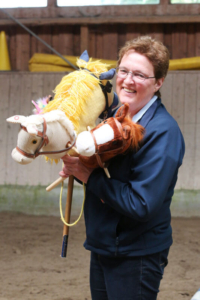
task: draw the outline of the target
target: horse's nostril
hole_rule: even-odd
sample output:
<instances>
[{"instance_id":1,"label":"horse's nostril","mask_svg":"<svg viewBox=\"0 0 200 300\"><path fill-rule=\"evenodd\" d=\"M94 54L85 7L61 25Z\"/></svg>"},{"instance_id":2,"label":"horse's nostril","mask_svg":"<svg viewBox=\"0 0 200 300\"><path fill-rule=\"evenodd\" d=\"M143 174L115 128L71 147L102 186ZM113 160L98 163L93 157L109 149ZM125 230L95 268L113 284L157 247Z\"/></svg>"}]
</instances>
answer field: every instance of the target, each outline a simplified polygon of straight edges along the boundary
<instances>
[{"instance_id":1,"label":"horse's nostril","mask_svg":"<svg viewBox=\"0 0 200 300\"><path fill-rule=\"evenodd\" d=\"M32 143L35 144L37 143L37 140L33 140Z\"/></svg>"}]
</instances>

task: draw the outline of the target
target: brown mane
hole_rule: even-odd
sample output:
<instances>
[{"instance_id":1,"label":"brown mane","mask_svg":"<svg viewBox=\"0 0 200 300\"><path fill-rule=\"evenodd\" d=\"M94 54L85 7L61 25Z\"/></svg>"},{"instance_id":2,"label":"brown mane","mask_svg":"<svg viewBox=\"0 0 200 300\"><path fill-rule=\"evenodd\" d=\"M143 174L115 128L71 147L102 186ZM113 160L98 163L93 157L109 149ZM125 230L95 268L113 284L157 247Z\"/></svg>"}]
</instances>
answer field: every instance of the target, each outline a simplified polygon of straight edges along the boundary
<instances>
[{"instance_id":1,"label":"brown mane","mask_svg":"<svg viewBox=\"0 0 200 300\"><path fill-rule=\"evenodd\" d=\"M130 150L136 150L139 148L139 144L143 137L145 129L140 125L138 124L133 122L129 114L129 105L130 104L126 103L124 105L119 108L116 114L115 118L121 123L123 128L128 128L129 130L129 136L130 142L128 147L126 148Z\"/></svg>"},{"instance_id":2,"label":"brown mane","mask_svg":"<svg viewBox=\"0 0 200 300\"><path fill-rule=\"evenodd\" d=\"M123 123L123 127L128 125L131 128L130 133L130 138L131 142L129 148L130 151L137 150L138 150L139 146L140 143L143 138L145 130L144 127L136 123L134 123L130 117L131 116L128 116L124 118Z\"/></svg>"}]
</instances>

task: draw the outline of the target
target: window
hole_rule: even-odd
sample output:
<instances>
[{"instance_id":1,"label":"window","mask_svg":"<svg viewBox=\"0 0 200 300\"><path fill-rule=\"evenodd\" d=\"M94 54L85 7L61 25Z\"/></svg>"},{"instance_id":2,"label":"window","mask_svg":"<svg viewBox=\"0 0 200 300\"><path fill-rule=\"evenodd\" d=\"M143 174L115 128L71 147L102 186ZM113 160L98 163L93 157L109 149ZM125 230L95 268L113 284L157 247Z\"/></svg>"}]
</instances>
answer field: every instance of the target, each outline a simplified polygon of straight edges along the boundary
<instances>
[{"instance_id":1,"label":"window","mask_svg":"<svg viewBox=\"0 0 200 300\"><path fill-rule=\"evenodd\" d=\"M133 5L137 4L141 5L154 4L159 4L160 2L160 0L94 0L72 0L74 1L68 0L57 0L57 5L60 6L91 6L110 5Z\"/></svg>"},{"instance_id":2,"label":"window","mask_svg":"<svg viewBox=\"0 0 200 300\"><path fill-rule=\"evenodd\" d=\"M26 7L46 7L47 5L47 0L17 0L8 0L4 1L0 1L0 5L0 8L9 8ZM1 2L5 2L3 3L1 3Z\"/></svg>"},{"instance_id":3,"label":"window","mask_svg":"<svg viewBox=\"0 0 200 300\"><path fill-rule=\"evenodd\" d=\"M200 3L200 0L170 0L171 4L189 4L196 3Z\"/></svg>"}]
</instances>

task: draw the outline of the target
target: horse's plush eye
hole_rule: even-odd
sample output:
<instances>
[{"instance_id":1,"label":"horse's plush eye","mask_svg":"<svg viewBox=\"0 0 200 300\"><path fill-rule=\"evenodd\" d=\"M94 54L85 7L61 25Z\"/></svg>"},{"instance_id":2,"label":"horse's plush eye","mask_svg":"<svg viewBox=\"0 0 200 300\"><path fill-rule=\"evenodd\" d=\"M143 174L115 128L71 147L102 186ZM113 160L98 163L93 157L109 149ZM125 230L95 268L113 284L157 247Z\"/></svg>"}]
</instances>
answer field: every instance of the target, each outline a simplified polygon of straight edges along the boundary
<instances>
[{"instance_id":1,"label":"horse's plush eye","mask_svg":"<svg viewBox=\"0 0 200 300\"><path fill-rule=\"evenodd\" d=\"M33 140L32 143L35 144L37 143L37 140Z\"/></svg>"}]
</instances>

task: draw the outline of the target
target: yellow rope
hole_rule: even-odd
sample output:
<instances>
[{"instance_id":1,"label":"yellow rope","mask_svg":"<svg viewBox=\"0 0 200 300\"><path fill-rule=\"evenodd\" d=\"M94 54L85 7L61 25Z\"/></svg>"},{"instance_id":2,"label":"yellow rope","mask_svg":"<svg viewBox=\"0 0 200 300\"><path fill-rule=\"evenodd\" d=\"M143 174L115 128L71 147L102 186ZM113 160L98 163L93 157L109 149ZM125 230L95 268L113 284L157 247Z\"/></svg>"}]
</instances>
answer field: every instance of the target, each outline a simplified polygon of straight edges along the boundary
<instances>
[{"instance_id":1,"label":"yellow rope","mask_svg":"<svg viewBox=\"0 0 200 300\"><path fill-rule=\"evenodd\" d=\"M60 214L62 222L66 225L70 227L71 226L73 226L77 224L81 217L83 213L84 206L85 200L85 184L83 183L84 196L81 210L80 214L78 218L74 223L68 224L65 220L63 216L62 207L62 197L64 181L62 181L62 184L60 192Z\"/></svg>"}]
</instances>

